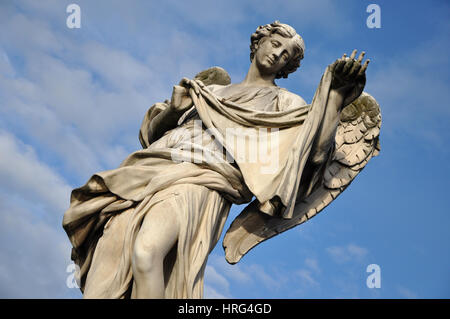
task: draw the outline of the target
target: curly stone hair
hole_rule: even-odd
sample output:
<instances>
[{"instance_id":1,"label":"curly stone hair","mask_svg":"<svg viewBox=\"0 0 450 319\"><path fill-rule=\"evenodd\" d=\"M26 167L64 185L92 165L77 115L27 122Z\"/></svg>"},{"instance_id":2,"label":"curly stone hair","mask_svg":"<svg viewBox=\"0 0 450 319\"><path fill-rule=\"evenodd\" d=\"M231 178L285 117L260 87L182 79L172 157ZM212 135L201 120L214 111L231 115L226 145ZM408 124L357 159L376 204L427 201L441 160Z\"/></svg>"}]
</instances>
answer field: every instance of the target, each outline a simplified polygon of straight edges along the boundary
<instances>
[{"instance_id":1,"label":"curly stone hair","mask_svg":"<svg viewBox=\"0 0 450 319\"><path fill-rule=\"evenodd\" d=\"M287 78L289 74L297 70L300 65L300 61L304 58L305 45L303 40L301 36L297 34L296 30L292 27L286 24L281 23L278 21L273 22L273 23L260 26L257 29L251 36L250 53L250 60L252 61L256 52L257 45L262 38L267 37L274 33L276 33L284 37L293 39L295 43L295 54L283 68L276 74L276 78Z\"/></svg>"}]
</instances>

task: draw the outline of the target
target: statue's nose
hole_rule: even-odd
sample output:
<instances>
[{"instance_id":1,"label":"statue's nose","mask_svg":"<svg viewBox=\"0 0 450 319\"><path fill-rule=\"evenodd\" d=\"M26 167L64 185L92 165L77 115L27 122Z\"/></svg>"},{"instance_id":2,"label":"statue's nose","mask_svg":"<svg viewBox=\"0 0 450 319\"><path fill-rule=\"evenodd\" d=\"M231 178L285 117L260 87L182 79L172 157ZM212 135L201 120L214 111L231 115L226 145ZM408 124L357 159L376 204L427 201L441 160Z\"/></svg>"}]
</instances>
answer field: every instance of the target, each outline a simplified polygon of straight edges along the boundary
<instances>
[{"instance_id":1,"label":"statue's nose","mask_svg":"<svg viewBox=\"0 0 450 319\"><path fill-rule=\"evenodd\" d=\"M274 61L274 62L278 61L279 57L279 54L275 53L272 53L272 58Z\"/></svg>"},{"instance_id":2,"label":"statue's nose","mask_svg":"<svg viewBox=\"0 0 450 319\"><path fill-rule=\"evenodd\" d=\"M280 57L282 52L282 48L277 48L272 52L272 56L275 61L277 61Z\"/></svg>"}]
</instances>

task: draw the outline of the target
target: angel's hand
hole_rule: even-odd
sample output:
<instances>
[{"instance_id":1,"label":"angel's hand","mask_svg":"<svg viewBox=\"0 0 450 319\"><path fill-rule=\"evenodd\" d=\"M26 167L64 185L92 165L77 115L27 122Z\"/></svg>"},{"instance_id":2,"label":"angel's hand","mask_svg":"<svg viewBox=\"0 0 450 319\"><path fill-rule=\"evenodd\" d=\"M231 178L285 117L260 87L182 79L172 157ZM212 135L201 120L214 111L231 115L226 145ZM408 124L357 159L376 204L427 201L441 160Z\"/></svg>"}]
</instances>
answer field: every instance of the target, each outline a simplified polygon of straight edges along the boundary
<instances>
[{"instance_id":1,"label":"angel's hand","mask_svg":"<svg viewBox=\"0 0 450 319\"><path fill-rule=\"evenodd\" d=\"M353 50L352 54L348 58L346 54L345 54L331 65L331 69L333 73L333 77L331 87L339 92L344 97L356 87L362 92L364 88L366 80L365 72L370 61L371 60L367 60L363 63L362 63L365 53L366 52L362 52L356 60L355 58L358 50Z\"/></svg>"},{"instance_id":2,"label":"angel's hand","mask_svg":"<svg viewBox=\"0 0 450 319\"><path fill-rule=\"evenodd\" d=\"M184 78L179 84L181 85L175 85L173 88L170 106L171 111L178 114L181 114L188 110L192 105L192 100L189 94L188 90L184 85L186 81Z\"/></svg>"}]
</instances>

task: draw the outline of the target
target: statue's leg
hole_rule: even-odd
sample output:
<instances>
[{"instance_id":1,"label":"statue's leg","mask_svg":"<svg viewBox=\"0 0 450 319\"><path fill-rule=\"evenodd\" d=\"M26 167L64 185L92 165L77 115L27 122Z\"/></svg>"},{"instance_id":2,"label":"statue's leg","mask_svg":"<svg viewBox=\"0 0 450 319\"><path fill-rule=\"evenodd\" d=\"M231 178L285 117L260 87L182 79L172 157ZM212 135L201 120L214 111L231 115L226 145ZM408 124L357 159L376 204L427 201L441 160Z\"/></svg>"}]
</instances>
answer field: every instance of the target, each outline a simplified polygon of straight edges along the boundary
<instances>
[{"instance_id":1,"label":"statue's leg","mask_svg":"<svg viewBox=\"0 0 450 319\"><path fill-rule=\"evenodd\" d=\"M164 200L152 207L150 211L146 214L136 239L133 253L132 262L133 278L134 278L132 298L164 298L165 287L164 284L164 274L163 270L164 259L178 239L179 225L177 214L172 203L173 197Z\"/></svg>"}]
</instances>

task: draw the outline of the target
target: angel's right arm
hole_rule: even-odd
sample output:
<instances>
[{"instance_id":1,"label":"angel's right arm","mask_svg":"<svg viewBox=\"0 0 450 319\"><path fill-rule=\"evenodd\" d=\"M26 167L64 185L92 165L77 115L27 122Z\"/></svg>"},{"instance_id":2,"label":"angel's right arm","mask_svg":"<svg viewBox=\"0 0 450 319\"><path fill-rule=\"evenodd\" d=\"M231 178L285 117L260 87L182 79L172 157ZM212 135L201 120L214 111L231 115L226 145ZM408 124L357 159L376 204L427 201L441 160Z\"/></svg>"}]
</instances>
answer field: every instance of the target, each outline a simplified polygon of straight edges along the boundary
<instances>
[{"instance_id":1,"label":"angel's right arm","mask_svg":"<svg viewBox=\"0 0 450 319\"><path fill-rule=\"evenodd\" d=\"M155 103L147 112L142 123L139 136L140 141L143 148L147 148L149 146L155 141L162 137L164 133L176 127L180 118L184 113L187 110L192 106L192 99L188 96L185 88L178 86L174 86L171 101L166 100L164 103Z\"/></svg>"},{"instance_id":2,"label":"angel's right arm","mask_svg":"<svg viewBox=\"0 0 450 319\"><path fill-rule=\"evenodd\" d=\"M142 147L146 148L152 143L164 135L164 133L176 127L180 118L192 105L192 100L188 93L187 86L189 86L190 80L183 78L178 85L174 86L171 101L166 101L163 103L157 103L149 109L142 123L139 137ZM230 84L231 80L227 72L221 68L217 67L212 67L197 74L194 79L202 81L204 85L208 86L213 84L226 85Z\"/></svg>"},{"instance_id":3,"label":"angel's right arm","mask_svg":"<svg viewBox=\"0 0 450 319\"><path fill-rule=\"evenodd\" d=\"M162 137L164 133L176 127L179 119L181 115L175 112L169 107L167 107L157 115L153 118L149 124L148 133L148 141L150 145L155 141Z\"/></svg>"},{"instance_id":4,"label":"angel's right arm","mask_svg":"<svg viewBox=\"0 0 450 319\"><path fill-rule=\"evenodd\" d=\"M145 115L140 129L139 135L139 139L141 144L144 149L148 147L155 141L162 137L166 131L170 130L176 127L179 117L170 110L169 104L170 102L166 100L164 103L157 103L151 106Z\"/></svg>"}]
</instances>

